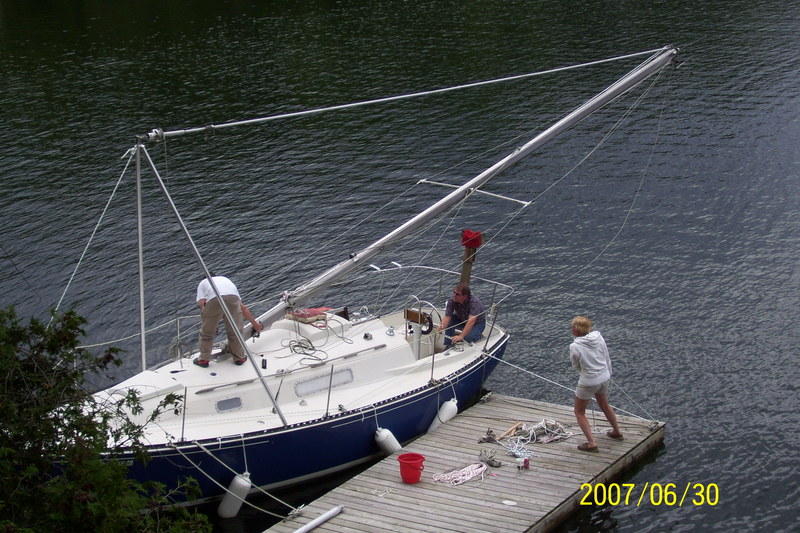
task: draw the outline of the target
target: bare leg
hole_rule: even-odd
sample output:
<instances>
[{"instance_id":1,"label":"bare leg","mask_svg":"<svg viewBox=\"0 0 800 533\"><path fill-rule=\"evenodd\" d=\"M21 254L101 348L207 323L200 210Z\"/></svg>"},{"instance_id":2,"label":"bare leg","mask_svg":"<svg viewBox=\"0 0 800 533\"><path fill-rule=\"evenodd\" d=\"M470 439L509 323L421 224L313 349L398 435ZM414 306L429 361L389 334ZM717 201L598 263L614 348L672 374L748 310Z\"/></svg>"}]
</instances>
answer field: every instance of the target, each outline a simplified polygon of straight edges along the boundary
<instances>
[{"instance_id":1,"label":"bare leg","mask_svg":"<svg viewBox=\"0 0 800 533\"><path fill-rule=\"evenodd\" d=\"M596 443L593 436L590 424L585 414L586 407L590 404L590 400L582 400L576 396L574 399L574 413L579 426L584 434L590 447L595 447Z\"/></svg>"},{"instance_id":2,"label":"bare leg","mask_svg":"<svg viewBox=\"0 0 800 533\"><path fill-rule=\"evenodd\" d=\"M613 409L608 402L608 395L604 394L596 394L595 397L599 407L612 427L614 434L618 435L622 435Z\"/></svg>"}]
</instances>

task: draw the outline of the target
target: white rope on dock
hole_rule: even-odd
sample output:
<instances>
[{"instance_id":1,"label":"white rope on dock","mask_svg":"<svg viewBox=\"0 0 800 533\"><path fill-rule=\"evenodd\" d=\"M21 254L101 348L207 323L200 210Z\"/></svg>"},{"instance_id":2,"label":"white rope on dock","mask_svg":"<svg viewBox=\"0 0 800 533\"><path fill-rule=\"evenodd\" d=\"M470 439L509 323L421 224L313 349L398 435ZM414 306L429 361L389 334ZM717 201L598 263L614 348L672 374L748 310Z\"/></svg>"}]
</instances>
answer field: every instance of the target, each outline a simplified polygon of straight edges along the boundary
<instances>
[{"instance_id":1,"label":"white rope on dock","mask_svg":"<svg viewBox=\"0 0 800 533\"><path fill-rule=\"evenodd\" d=\"M478 476L483 480L483 475L488 468L486 464L482 463L474 463L459 470L438 474L434 474L433 479L437 482L445 482L455 486L469 481Z\"/></svg>"},{"instance_id":2,"label":"white rope on dock","mask_svg":"<svg viewBox=\"0 0 800 533\"><path fill-rule=\"evenodd\" d=\"M538 442L544 444L566 439L574 435L574 433L569 431L560 423L555 420L546 418L532 427L530 430L534 442ZM522 429L528 430L527 425L523 424Z\"/></svg>"}]
</instances>

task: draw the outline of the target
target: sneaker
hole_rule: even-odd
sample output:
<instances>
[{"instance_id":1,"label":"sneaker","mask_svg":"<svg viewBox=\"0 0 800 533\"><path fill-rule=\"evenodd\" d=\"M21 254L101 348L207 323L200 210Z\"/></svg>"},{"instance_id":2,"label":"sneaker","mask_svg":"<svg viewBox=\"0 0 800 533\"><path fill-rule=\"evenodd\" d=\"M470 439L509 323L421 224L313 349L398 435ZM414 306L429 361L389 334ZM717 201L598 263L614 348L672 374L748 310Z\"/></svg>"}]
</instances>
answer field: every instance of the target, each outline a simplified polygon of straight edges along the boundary
<instances>
[{"instance_id":1,"label":"sneaker","mask_svg":"<svg viewBox=\"0 0 800 533\"><path fill-rule=\"evenodd\" d=\"M244 364L247 360L247 358L245 357L243 358L236 358L234 359L234 363L238 366L240 366Z\"/></svg>"},{"instance_id":2,"label":"sneaker","mask_svg":"<svg viewBox=\"0 0 800 533\"><path fill-rule=\"evenodd\" d=\"M197 358L193 360L193 364L194 364L203 368L207 368L209 366L209 362L207 360L199 359L201 358Z\"/></svg>"}]
</instances>

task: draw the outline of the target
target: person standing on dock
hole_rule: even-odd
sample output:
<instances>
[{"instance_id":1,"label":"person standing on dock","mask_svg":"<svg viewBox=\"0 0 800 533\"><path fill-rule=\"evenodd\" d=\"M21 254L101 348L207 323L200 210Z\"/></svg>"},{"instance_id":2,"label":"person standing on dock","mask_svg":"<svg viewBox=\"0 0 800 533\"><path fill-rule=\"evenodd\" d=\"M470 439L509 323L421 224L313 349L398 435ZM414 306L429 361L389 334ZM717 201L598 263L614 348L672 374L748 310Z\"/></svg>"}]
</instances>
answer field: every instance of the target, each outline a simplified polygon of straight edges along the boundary
<instances>
[{"instance_id":1,"label":"person standing on dock","mask_svg":"<svg viewBox=\"0 0 800 533\"><path fill-rule=\"evenodd\" d=\"M598 448L594 439L589 421L586 416L585 411L593 396L612 427L606 434L610 438L617 440L624 440L613 409L608 402L608 387L612 373L609 353L604 339L600 332L592 330L592 323L590 319L582 316L576 316L571 323L571 329L574 340L569 346L571 363L580 375L575 393L574 406L574 412L579 425L588 442L578 445L579 450L590 452L597 452Z\"/></svg>"},{"instance_id":2,"label":"person standing on dock","mask_svg":"<svg viewBox=\"0 0 800 533\"><path fill-rule=\"evenodd\" d=\"M228 347L233 356L235 365L242 365L247 359L244 354L244 350L235 331L225 315L222 307L208 279L204 278L198 285L196 299L201 311L201 328L199 336L199 357L194 359L193 363L204 368L208 367L217 327L220 321L224 319L228 341ZM232 281L223 276L218 276L211 272L212 279L225 305L240 331L242 327L242 316L246 317L252 325L254 333L260 332L262 328L261 324L255 320L251 313L241 300L238 290Z\"/></svg>"},{"instance_id":3,"label":"person standing on dock","mask_svg":"<svg viewBox=\"0 0 800 533\"><path fill-rule=\"evenodd\" d=\"M471 293L469 285L465 283L459 283L455 288L452 296L447 302L444 316L437 330L445 332L444 344L446 347L462 340L469 342L476 342L480 339L486 325L485 310L481 301ZM461 333L456 334L456 328L461 328Z\"/></svg>"}]
</instances>

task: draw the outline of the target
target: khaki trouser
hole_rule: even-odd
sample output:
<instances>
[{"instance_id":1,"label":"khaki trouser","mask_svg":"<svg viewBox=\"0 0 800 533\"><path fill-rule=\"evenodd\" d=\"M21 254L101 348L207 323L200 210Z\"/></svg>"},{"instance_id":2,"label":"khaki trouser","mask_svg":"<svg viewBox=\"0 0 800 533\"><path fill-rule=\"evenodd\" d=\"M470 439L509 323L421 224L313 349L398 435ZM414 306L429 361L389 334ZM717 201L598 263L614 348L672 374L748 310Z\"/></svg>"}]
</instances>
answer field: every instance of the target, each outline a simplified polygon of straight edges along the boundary
<instances>
[{"instance_id":1,"label":"khaki trouser","mask_svg":"<svg viewBox=\"0 0 800 533\"><path fill-rule=\"evenodd\" d=\"M243 349L235 332L228 321L220 304L216 297L207 302L201 312L201 329L199 339L200 358L204 360L210 359L211 354L216 334L216 329L220 320L224 320L227 334L229 351L236 357L242 358L244 353ZM242 317L239 298L234 295L225 295L221 297L240 331L242 331Z\"/></svg>"}]
</instances>

